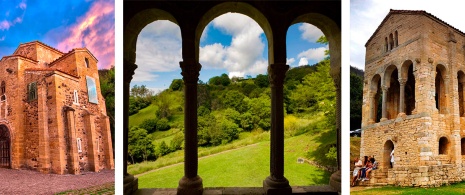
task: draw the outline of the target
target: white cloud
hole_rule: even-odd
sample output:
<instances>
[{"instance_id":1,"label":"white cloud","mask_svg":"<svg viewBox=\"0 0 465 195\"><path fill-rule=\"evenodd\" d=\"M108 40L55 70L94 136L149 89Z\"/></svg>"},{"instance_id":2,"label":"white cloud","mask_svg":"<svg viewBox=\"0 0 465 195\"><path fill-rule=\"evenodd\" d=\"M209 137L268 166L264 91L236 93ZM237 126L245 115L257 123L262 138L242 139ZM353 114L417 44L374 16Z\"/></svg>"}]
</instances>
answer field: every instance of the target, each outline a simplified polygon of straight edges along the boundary
<instances>
[{"instance_id":1,"label":"white cloud","mask_svg":"<svg viewBox=\"0 0 465 195\"><path fill-rule=\"evenodd\" d=\"M298 63L299 66L308 65L308 61L307 58L303 57L304 58L300 58L299 65Z\"/></svg>"},{"instance_id":2,"label":"white cloud","mask_svg":"<svg viewBox=\"0 0 465 195\"><path fill-rule=\"evenodd\" d=\"M312 48L302 52L298 54L299 59L300 58L304 57L307 60L314 60L318 62L324 59L325 55L325 50L327 50L327 48L325 47L321 47L317 48ZM300 61L299 64L300 66Z\"/></svg>"},{"instance_id":3,"label":"white cloud","mask_svg":"<svg viewBox=\"0 0 465 195\"><path fill-rule=\"evenodd\" d=\"M289 58L291 59L287 58L286 60L286 64L291 66L295 61L295 59L293 58Z\"/></svg>"},{"instance_id":4,"label":"white cloud","mask_svg":"<svg viewBox=\"0 0 465 195\"><path fill-rule=\"evenodd\" d=\"M312 43L316 42L320 36L321 37L323 35L322 31L318 28L317 27L307 23L302 23L299 27L299 29L302 33L302 39Z\"/></svg>"},{"instance_id":5,"label":"white cloud","mask_svg":"<svg viewBox=\"0 0 465 195\"><path fill-rule=\"evenodd\" d=\"M229 72L229 76L243 76L246 74L265 74L268 61L262 57L265 46L260 36L264 33L261 28L255 21L248 17L240 14L229 13L220 16L214 19L211 24L215 28L216 28L224 33L232 36L232 40L230 46L224 46L219 43L204 46L200 48L200 62L205 69L212 68L224 68Z\"/></svg>"},{"instance_id":6,"label":"white cloud","mask_svg":"<svg viewBox=\"0 0 465 195\"><path fill-rule=\"evenodd\" d=\"M179 62L182 61L182 45L180 28L175 24L169 21L156 21L146 26L141 32L138 37L136 49L136 63L138 66L132 81L140 82L138 81L152 81L157 78L156 72L167 72L176 70L180 70Z\"/></svg>"},{"instance_id":7,"label":"white cloud","mask_svg":"<svg viewBox=\"0 0 465 195\"><path fill-rule=\"evenodd\" d=\"M365 50L366 52L365 44L388 13L390 9L405 10L423 10L437 17L464 32L465 30L465 24L463 21L463 17L457 17L457 13L462 13L464 9L460 6L448 6L451 5L455 5L457 1L449 0L434 1L414 0L405 1L403 0L392 0L388 1L380 0L375 1L355 0L351 0L350 33L350 64L359 68L364 69L365 65Z\"/></svg>"}]
</instances>

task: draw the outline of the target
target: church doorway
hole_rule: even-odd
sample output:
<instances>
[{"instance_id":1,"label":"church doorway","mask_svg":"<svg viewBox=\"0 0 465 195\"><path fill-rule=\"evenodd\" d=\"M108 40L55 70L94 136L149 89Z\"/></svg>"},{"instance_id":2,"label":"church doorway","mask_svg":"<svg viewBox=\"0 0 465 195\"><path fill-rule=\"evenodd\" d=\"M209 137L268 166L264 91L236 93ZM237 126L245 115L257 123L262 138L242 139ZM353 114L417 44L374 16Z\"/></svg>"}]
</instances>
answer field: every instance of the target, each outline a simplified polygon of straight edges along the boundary
<instances>
[{"instance_id":1,"label":"church doorway","mask_svg":"<svg viewBox=\"0 0 465 195\"><path fill-rule=\"evenodd\" d=\"M10 135L9 131L7 127L3 125L0 125L0 168L10 168Z\"/></svg>"},{"instance_id":2,"label":"church doorway","mask_svg":"<svg viewBox=\"0 0 465 195\"><path fill-rule=\"evenodd\" d=\"M382 165L386 168L391 168L390 161L391 157L390 155L392 151L393 149L394 151L394 145L392 141L391 140L387 140L384 145L383 160L383 161Z\"/></svg>"}]
</instances>

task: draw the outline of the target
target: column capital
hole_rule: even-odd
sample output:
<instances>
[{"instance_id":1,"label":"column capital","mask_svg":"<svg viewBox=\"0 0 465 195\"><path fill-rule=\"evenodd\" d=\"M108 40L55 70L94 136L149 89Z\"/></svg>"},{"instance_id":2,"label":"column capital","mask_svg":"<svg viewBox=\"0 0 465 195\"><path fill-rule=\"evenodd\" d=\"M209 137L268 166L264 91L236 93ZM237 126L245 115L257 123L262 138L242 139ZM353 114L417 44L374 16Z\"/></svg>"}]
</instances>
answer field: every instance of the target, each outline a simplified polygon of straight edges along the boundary
<instances>
[{"instance_id":1,"label":"column capital","mask_svg":"<svg viewBox=\"0 0 465 195\"><path fill-rule=\"evenodd\" d=\"M407 79L403 78L399 78L398 80L400 85L402 86L406 86L405 85L407 81Z\"/></svg>"},{"instance_id":2,"label":"column capital","mask_svg":"<svg viewBox=\"0 0 465 195\"><path fill-rule=\"evenodd\" d=\"M383 91L384 92L388 92L389 86L383 85L381 87Z\"/></svg>"},{"instance_id":3,"label":"column capital","mask_svg":"<svg viewBox=\"0 0 465 195\"><path fill-rule=\"evenodd\" d=\"M123 69L124 73L124 82L130 83L133 78L134 73L138 66L134 63L127 60L124 60Z\"/></svg>"},{"instance_id":4,"label":"column capital","mask_svg":"<svg viewBox=\"0 0 465 195\"><path fill-rule=\"evenodd\" d=\"M199 75L201 68L202 67L200 63L196 62L188 61L182 61L181 60L180 65L182 71L181 74L183 77L184 83L187 84L197 84Z\"/></svg>"},{"instance_id":5,"label":"column capital","mask_svg":"<svg viewBox=\"0 0 465 195\"><path fill-rule=\"evenodd\" d=\"M288 72L289 67L290 66L283 63L281 64L275 63L277 64L270 64L268 67L269 81L272 87L279 86L283 86L284 81L287 70Z\"/></svg>"},{"instance_id":6,"label":"column capital","mask_svg":"<svg viewBox=\"0 0 465 195\"><path fill-rule=\"evenodd\" d=\"M374 98L376 96L377 92L378 91L372 91L368 92L368 97L370 98Z\"/></svg>"}]
</instances>

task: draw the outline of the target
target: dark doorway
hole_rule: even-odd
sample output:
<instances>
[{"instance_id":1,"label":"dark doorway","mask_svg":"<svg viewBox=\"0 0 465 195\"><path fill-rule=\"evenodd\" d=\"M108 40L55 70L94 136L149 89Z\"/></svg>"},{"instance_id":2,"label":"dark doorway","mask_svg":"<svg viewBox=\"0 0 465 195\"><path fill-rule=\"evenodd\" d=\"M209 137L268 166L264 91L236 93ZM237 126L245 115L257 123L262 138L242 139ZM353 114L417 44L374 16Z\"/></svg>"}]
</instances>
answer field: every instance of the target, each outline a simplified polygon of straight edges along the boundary
<instances>
[{"instance_id":1,"label":"dark doorway","mask_svg":"<svg viewBox=\"0 0 465 195\"><path fill-rule=\"evenodd\" d=\"M7 127L3 125L0 125L0 168L10 168L10 135L9 131Z\"/></svg>"},{"instance_id":2,"label":"dark doorway","mask_svg":"<svg viewBox=\"0 0 465 195\"><path fill-rule=\"evenodd\" d=\"M394 145L392 141L391 140L387 140L384 145L383 160L383 161L382 165L386 168L391 168L390 163L390 159L391 159L390 155L392 151L393 149L394 151Z\"/></svg>"}]
</instances>

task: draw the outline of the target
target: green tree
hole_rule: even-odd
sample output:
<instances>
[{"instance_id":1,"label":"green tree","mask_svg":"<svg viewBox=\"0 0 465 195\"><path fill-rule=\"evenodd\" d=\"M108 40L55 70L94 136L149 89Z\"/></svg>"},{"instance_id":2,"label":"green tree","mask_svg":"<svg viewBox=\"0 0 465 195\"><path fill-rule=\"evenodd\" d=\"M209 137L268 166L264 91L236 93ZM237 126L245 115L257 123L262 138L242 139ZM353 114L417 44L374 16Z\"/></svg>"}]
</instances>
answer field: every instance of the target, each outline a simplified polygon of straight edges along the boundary
<instances>
[{"instance_id":1,"label":"green tree","mask_svg":"<svg viewBox=\"0 0 465 195\"><path fill-rule=\"evenodd\" d=\"M183 80L181 79L173 79L172 83L171 83L169 88L174 91L179 91L183 89Z\"/></svg>"},{"instance_id":2,"label":"green tree","mask_svg":"<svg viewBox=\"0 0 465 195\"><path fill-rule=\"evenodd\" d=\"M269 86L269 80L268 75L264 75L260 74L258 75L257 75L254 81L255 85L256 85L261 88L264 88Z\"/></svg>"},{"instance_id":3,"label":"green tree","mask_svg":"<svg viewBox=\"0 0 465 195\"><path fill-rule=\"evenodd\" d=\"M162 141L157 147L156 153L158 157L164 156L165 155L169 153L170 153L170 149L166 143L164 142L166 141Z\"/></svg>"},{"instance_id":4,"label":"green tree","mask_svg":"<svg viewBox=\"0 0 465 195\"><path fill-rule=\"evenodd\" d=\"M154 118L150 118L145 120L140 124L140 128L147 130L148 133L152 133L156 131L157 129L157 125L158 119Z\"/></svg>"},{"instance_id":5,"label":"green tree","mask_svg":"<svg viewBox=\"0 0 465 195\"><path fill-rule=\"evenodd\" d=\"M170 109L171 103L171 101L168 95L168 93L169 92L165 91L156 96L156 104L158 107L157 111L156 112L156 116L159 118L170 118L172 113Z\"/></svg>"},{"instance_id":6,"label":"green tree","mask_svg":"<svg viewBox=\"0 0 465 195\"><path fill-rule=\"evenodd\" d=\"M170 150L174 152L174 151L182 149L183 144L184 140L184 134L180 133L177 133L170 142Z\"/></svg>"},{"instance_id":7,"label":"green tree","mask_svg":"<svg viewBox=\"0 0 465 195\"><path fill-rule=\"evenodd\" d=\"M170 127L168 119L164 118L160 118L162 119L158 120L156 126L158 130L163 131L169 130L172 127Z\"/></svg>"},{"instance_id":8,"label":"green tree","mask_svg":"<svg viewBox=\"0 0 465 195\"><path fill-rule=\"evenodd\" d=\"M146 161L149 156L153 154L154 154L153 146L151 141L152 139L151 135L148 135L146 130L138 127L137 126L131 128L128 133L128 154L131 158L133 163L137 162L140 160Z\"/></svg>"},{"instance_id":9,"label":"green tree","mask_svg":"<svg viewBox=\"0 0 465 195\"><path fill-rule=\"evenodd\" d=\"M114 139L115 135L115 69L113 65L110 69L107 69L99 70L100 86L101 91L102 95L105 99L106 112L108 117L109 117L111 134L113 147L114 149L114 143L115 143Z\"/></svg>"},{"instance_id":10,"label":"green tree","mask_svg":"<svg viewBox=\"0 0 465 195\"><path fill-rule=\"evenodd\" d=\"M226 108L231 108L236 110L237 111L242 112L246 110L247 109L247 105L243 99L247 97L240 92L235 90L228 90L222 97L222 101L225 109Z\"/></svg>"},{"instance_id":11,"label":"green tree","mask_svg":"<svg viewBox=\"0 0 465 195\"><path fill-rule=\"evenodd\" d=\"M363 78L351 72L350 75L350 129L357 129L361 128L362 113L363 89Z\"/></svg>"}]
</instances>

